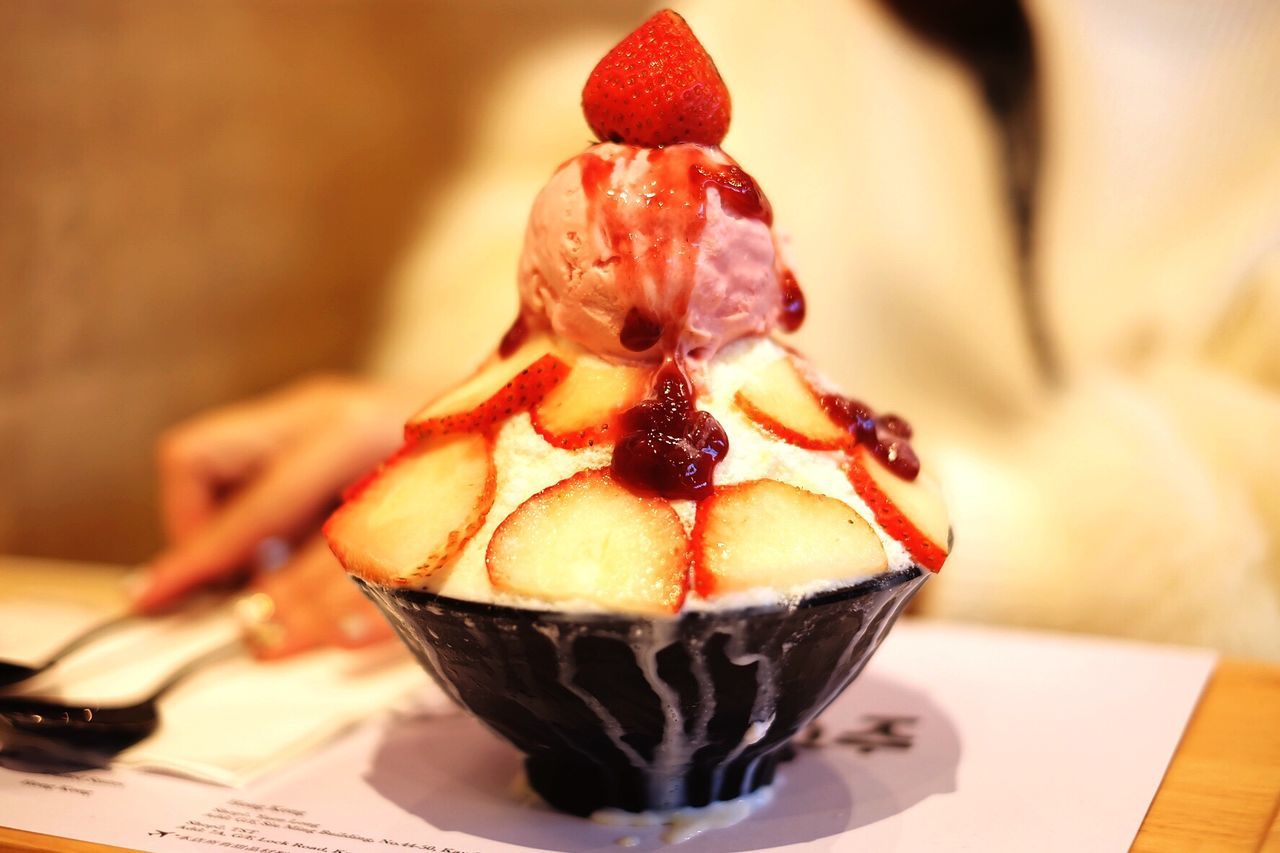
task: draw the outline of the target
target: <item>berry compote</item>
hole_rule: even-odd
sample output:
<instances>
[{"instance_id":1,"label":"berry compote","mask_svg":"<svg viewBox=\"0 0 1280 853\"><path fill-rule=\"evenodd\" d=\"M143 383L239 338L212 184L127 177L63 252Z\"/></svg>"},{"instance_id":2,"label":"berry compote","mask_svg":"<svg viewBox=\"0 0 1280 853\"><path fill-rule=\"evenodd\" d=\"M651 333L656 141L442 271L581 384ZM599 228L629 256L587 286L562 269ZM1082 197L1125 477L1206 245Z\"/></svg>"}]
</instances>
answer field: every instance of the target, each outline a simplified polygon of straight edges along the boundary
<instances>
[{"instance_id":1,"label":"berry compote","mask_svg":"<svg viewBox=\"0 0 1280 853\"><path fill-rule=\"evenodd\" d=\"M910 481L916 479L921 465L909 441L913 434L912 426L902 417L892 414L877 415L870 407L859 401L836 394L824 394L821 399L823 407L832 418L852 435L858 443L866 447L887 467L902 479Z\"/></svg>"},{"instance_id":2,"label":"berry compote","mask_svg":"<svg viewBox=\"0 0 1280 853\"><path fill-rule=\"evenodd\" d=\"M634 352L642 352L651 348L662 338L663 328L661 323L643 312L638 308L632 307L626 316L619 336L620 342L625 348Z\"/></svg>"},{"instance_id":3,"label":"berry compote","mask_svg":"<svg viewBox=\"0 0 1280 853\"><path fill-rule=\"evenodd\" d=\"M652 395L625 412L620 419L621 434L615 445L611 468L619 479L631 486L660 494L664 497L699 500L708 496L712 490L714 468L728 451L728 438L720 424L709 412L696 410L693 390L686 376L673 362L668 362L658 371Z\"/></svg>"},{"instance_id":4,"label":"berry compote","mask_svg":"<svg viewBox=\"0 0 1280 853\"><path fill-rule=\"evenodd\" d=\"M802 324L806 315L806 304L804 296L794 274L789 270L785 270L782 277L781 309L779 323L786 332L795 332Z\"/></svg>"},{"instance_id":5,"label":"berry compote","mask_svg":"<svg viewBox=\"0 0 1280 853\"><path fill-rule=\"evenodd\" d=\"M530 330L525 315L521 312L501 340L499 346L500 357L505 358L509 357L524 344L528 337Z\"/></svg>"}]
</instances>

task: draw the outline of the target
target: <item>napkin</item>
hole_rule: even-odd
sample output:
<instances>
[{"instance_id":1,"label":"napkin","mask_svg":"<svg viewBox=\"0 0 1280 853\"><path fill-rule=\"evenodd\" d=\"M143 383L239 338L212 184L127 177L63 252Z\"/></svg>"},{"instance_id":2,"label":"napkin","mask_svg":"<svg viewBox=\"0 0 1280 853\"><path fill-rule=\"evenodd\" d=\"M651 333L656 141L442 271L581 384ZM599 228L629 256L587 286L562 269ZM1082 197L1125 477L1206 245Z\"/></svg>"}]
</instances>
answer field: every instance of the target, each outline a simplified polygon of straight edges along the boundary
<instances>
[{"instance_id":1,"label":"napkin","mask_svg":"<svg viewBox=\"0 0 1280 853\"><path fill-rule=\"evenodd\" d=\"M452 711L448 700L397 642L362 650L317 650L277 662L258 662L245 652L202 669L166 694L160 704L162 723L157 734L119 755L117 765L177 775L219 785L241 787L274 768L290 763L362 721L387 713L442 714ZM237 639L239 629L227 603L206 603L166 618L141 620L91 644L22 688L21 693L106 705L131 702L143 697L181 664ZM10 597L0 600L0 658L25 662L40 661L63 641L112 614L76 601Z\"/></svg>"}]
</instances>

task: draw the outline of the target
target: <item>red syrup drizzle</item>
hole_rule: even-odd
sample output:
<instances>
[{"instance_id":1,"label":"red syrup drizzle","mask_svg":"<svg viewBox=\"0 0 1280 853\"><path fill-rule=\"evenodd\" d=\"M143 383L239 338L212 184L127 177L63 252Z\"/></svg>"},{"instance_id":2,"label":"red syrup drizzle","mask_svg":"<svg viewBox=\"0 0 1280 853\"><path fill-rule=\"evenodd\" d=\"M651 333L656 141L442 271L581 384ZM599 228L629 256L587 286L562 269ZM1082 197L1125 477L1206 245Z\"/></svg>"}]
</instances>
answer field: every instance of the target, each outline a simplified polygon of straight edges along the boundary
<instances>
[{"instance_id":1,"label":"red syrup drizzle","mask_svg":"<svg viewBox=\"0 0 1280 853\"><path fill-rule=\"evenodd\" d=\"M836 394L823 394L820 401L829 415L855 438L856 442L868 448L885 466L902 479L909 481L916 480L921 464L909 441L913 434L912 426L902 417L892 414L877 415L870 407L859 401Z\"/></svg>"},{"instance_id":2,"label":"red syrup drizzle","mask_svg":"<svg viewBox=\"0 0 1280 853\"><path fill-rule=\"evenodd\" d=\"M626 316L619 337L620 343L626 348L634 352L642 352L651 348L661 339L663 331L662 324L635 307L632 307Z\"/></svg>"},{"instance_id":3,"label":"red syrup drizzle","mask_svg":"<svg viewBox=\"0 0 1280 853\"><path fill-rule=\"evenodd\" d=\"M514 354L527 339L530 331L527 321L522 312L516 319L501 339L498 350L501 358L507 358Z\"/></svg>"},{"instance_id":4,"label":"red syrup drizzle","mask_svg":"<svg viewBox=\"0 0 1280 853\"><path fill-rule=\"evenodd\" d=\"M664 497L700 500L711 494L714 469L728 451L728 438L720 424L709 412L696 410L692 385L679 366L669 360L658 371L651 396L622 414L620 424L623 433L616 442L612 459L612 470L619 479L633 487L658 493Z\"/></svg>"},{"instance_id":5,"label":"red syrup drizzle","mask_svg":"<svg viewBox=\"0 0 1280 853\"><path fill-rule=\"evenodd\" d=\"M786 332L795 332L802 324L806 315L806 302L802 291L793 273L789 270L784 270L782 277L781 309L778 322Z\"/></svg>"},{"instance_id":6,"label":"red syrup drizzle","mask_svg":"<svg viewBox=\"0 0 1280 853\"><path fill-rule=\"evenodd\" d=\"M621 192L614 188L612 178L616 161L589 153L581 157L582 186L588 201L588 208L612 250L618 301L652 311L656 307L646 295L645 282L653 282L668 290L661 302L662 314L682 318L687 310L690 289L693 281L696 253L682 250L686 244L697 244L705 222L700 199L695 202L685 190L687 181L677 179L680 157L668 157L663 149L648 150L648 176L645 182ZM666 316L652 319L662 323Z\"/></svg>"},{"instance_id":7,"label":"red syrup drizzle","mask_svg":"<svg viewBox=\"0 0 1280 853\"><path fill-rule=\"evenodd\" d=\"M770 202L756 183L745 171L735 165L720 166L713 169L696 162L690 168L691 182L695 187L699 187L704 198L706 189L711 186L718 188L721 205L741 217L756 219L771 227L773 220L773 214ZM789 270L784 270L781 275L781 309L778 322L786 332L795 332L802 324L806 314L806 305L803 293L793 273Z\"/></svg>"},{"instance_id":8,"label":"red syrup drizzle","mask_svg":"<svg viewBox=\"0 0 1280 853\"><path fill-rule=\"evenodd\" d=\"M614 252L619 298L631 302L619 340L630 351L641 352L655 345L670 331L667 320L684 321L694 283L696 252L706 221L706 191L716 187L722 207L741 217L772 223L772 206L751 177L736 165L712 163L703 149L691 145L647 150L648 182L623 194L611 187L615 162L590 153L581 158L582 187L590 209ZM613 451L612 471L625 484L669 498L702 499L711 494L715 467L728 451L728 437L712 414L697 409L692 383L670 355L656 375L651 395L620 416L620 434ZM653 307L645 297L646 281L671 290L662 301L661 316L655 317L639 306Z\"/></svg>"},{"instance_id":9,"label":"red syrup drizzle","mask_svg":"<svg viewBox=\"0 0 1280 853\"><path fill-rule=\"evenodd\" d=\"M771 205L752 177L736 165L721 165L711 168L700 163L693 163L690 168L691 185L698 189L704 201L707 188L713 186L719 191L719 197L722 207L733 211L740 217L760 220L767 225L772 225L773 217Z\"/></svg>"},{"instance_id":10,"label":"red syrup drizzle","mask_svg":"<svg viewBox=\"0 0 1280 853\"><path fill-rule=\"evenodd\" d=\"M706 195L708 188L716 187L722 207L740 216L772 224L772 206L752 178L736 165L715 163L707 150L697 146L679 146L645 150L647 169L646 181L621 192L614 188L612 178L617 161L589 152L580 157L581 183L591 211L612 250L619 300L649 312L654 323L682 322L687 311L695 276L696 250L706 224ZM664 290L655 306L645 292L645 282L652 282Z\"/></svg>"}]
</instances>

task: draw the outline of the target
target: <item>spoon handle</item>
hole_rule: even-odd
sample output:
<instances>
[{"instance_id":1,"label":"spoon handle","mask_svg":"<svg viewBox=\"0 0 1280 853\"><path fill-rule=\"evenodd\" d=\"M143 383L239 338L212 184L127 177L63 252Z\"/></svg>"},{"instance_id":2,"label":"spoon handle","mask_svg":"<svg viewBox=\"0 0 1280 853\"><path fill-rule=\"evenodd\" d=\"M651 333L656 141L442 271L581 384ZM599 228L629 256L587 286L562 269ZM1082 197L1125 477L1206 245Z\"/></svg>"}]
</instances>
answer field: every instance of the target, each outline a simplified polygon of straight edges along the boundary
<instances>
[{"instance_id":1,"label":"spoon handle","mask_svg":"<svg viewBox=\"0 0 1280 853\"><path fill-rule=\"evenodd\" d=\"M187 678L199 670L209 665L235 656L248 650L243 640L236 639L221 646L215 648L185 663L172 672L158 685L154 689L148 701L157 700Z\"/></svg>"},{"instance_id":2,"label":"spoon handle","mask_svg":"<svg viewBox=\"0 0 1280 853\"><path fill-rule=\"evenodd\" d=\"M47 659L42 668L47 669L80 648L139 619L136 614L127 612L95 625L75 637L53 652L51 656Z\"/></svg>"}]
</instances>

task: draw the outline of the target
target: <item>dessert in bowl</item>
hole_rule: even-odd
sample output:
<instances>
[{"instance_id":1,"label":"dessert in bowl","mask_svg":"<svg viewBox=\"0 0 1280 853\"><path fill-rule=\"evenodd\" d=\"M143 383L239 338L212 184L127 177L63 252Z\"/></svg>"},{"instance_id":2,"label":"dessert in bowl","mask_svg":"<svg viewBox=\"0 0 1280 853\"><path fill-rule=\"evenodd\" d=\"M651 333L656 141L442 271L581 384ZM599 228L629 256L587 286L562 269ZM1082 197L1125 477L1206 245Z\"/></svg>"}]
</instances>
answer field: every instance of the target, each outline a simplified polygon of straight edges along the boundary
<instances>
[{"instance_id":1,"label":"dessert in bowl","mask_svg":"<svg viewBox=\"0 0 1280 853\"><path fill-rule=\"evenodd\" d=\"M517 274L522 311L490 359L470 378L410 419L402 449L352 489L324 529L336 555L448 695L525 753L530 784L549 804L570 812L671 810L733 800L768 784L791 739L856 677L913 593L947 558L949 529L945 507L911 446L910 424L836 392L800 355L773 337L801 325L805 301L772 232L772 210L760 187L718 146L729 126L729 97L714 66L679 16L661 11L614 48L592 72L583 94L584 113L600 141L560 166L535 201Z\"/></svg>"}]
</instances>

